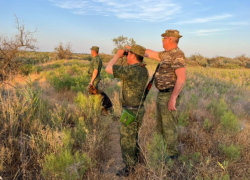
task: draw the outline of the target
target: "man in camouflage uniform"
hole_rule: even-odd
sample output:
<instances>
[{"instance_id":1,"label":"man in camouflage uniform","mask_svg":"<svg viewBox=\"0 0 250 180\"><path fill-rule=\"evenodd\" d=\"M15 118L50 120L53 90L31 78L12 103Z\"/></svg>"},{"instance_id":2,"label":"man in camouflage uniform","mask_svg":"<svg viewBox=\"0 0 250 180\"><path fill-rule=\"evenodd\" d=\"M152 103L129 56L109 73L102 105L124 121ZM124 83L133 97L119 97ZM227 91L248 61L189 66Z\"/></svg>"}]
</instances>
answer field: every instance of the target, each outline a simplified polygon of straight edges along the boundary
<instances>
[{"instance_id":1,"label":"man in camouflage uniform","mask_svg":"<svg viewBox=\"0 0 250 180\"><path fill-rule=\"evenodd\" d=\"M97 90L98 88L98 83L99 83L101 78L100 75L101 70L102 66L102 60L98 54L99 50L99 47L95 46L92 46L91 50L92 60L90 63L88 71L88 73L90 77L90 81L89 85L91 86L94 85Z\"/></svg>"},{"instance_id":2,"label":"man in camouflage uniform","mask_svg":"<svg viewBox=\"0 0 250 180\"><path fill-rule=\"evenodd\" d=\"M122 99L121 103L123 107L127 109L131 112L136 115L135 121L128 125L121 124L120 135L120 142L122 153L123 160L126 166L122 169L117 172L116 176L128 176L130 171L133 170L133 166L134 166L138 159L139 148L138 143L138 132L142 124L142 122L145 111L142 100L144 93L148 80L148 72L144 64L142 63L144 54L146 49L139 45L133 45L128 53L127 58L128 66L115 65L118 59L124 56L125 50L119 49L116 55L111 59L106 68L106 73L113 74L115 78L121 79L122 85Z\"/></svg>"},{"instance_id":3,"label":"man in camouflage uniform","mask_svg":"<svg viewBox=\"0 0 250 180\"><path fill-rule=\"evenodd\" d=\"M177 147L178 144L177 139L178 134L177 129L176 106L178 106L180 99L179 95L184 85L186 78L186 74L185 55L178 47L179 38L182 37L177 30L166 30L166 32L161 35L162 37L163 47L166 51L158 52L147 49L144 56L160 61L160 66L155 76L155 86L159 91L157 97L157 115L156 119L157 123L157 132L162 135L166 142L167 146L167 155L172 159L176 159L179 154Z\"/></svg>"}]
</instances>

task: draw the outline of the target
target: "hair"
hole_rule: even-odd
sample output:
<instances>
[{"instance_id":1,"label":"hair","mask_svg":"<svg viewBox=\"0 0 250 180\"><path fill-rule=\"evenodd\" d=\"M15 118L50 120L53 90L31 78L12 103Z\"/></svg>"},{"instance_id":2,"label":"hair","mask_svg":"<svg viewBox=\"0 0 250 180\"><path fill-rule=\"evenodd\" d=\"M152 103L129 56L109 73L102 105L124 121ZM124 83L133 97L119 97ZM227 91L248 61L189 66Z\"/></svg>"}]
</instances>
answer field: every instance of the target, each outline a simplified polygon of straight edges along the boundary
<instances>
[{"instance_id":1,"label":"hair","mask_svg":"<svg viewBox=\"0 0 250 180\"><path fill-rule=\"evenodd\" d=\"M143 62L144 57L136 54L130 51L130 53L135 55L136 59L140 62Z\"/></svg>"}]
</instances>

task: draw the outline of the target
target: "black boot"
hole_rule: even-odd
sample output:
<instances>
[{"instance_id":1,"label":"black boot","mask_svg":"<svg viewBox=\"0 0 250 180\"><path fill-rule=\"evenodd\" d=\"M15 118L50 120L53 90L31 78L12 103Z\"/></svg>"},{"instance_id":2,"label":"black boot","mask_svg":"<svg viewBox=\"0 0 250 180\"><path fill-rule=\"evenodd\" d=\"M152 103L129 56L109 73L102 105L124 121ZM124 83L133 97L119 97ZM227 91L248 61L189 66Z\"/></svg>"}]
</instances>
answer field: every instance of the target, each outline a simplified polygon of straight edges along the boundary
<instances>
[{"instance_id":1,"label":"black boot","mask_svg":"<svg viewBox=\"0 0 250 180\"><path fill-rule=\"evenodd\" d=\"M134 168L127 166L125 166L125 167L117 171L116 175L120 177L122 176L127 177L129 176L129 173L134 172Z\"/></svg>"}]
</instances>

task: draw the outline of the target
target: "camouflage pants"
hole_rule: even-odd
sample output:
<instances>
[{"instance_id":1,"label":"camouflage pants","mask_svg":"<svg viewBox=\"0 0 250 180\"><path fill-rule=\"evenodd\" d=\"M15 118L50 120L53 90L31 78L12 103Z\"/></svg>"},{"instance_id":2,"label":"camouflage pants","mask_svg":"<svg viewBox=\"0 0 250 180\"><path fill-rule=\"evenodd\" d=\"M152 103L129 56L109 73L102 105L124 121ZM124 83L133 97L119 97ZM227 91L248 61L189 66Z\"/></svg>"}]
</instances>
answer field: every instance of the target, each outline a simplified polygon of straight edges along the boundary
<instances>
[{"instance_id":1,"label":"camouflage pants","mask_svg":"<svg viewBox=\"0 0 250 180\"><path fill-rule=\"evenodd\" d=\"M128 165L133 166L137 162L139 153L140 152L138 142L138 132L142 124L143 117L145 112L145 108L143 107L139 109L137 117L134 122L133 122L130 124L129 125L121 124L120 135L120 146L121 144L122 157L125 164ZM136 115L137 114L137 110L129 110Z\"/></svg>"},{"instance_id":2,"label":"camouflage pants","mask_svg":"<svg viewBox=\"0 0 250 180\"><path fill-rule=\"evenodd\" d=\"M157 132L158 134L163 136L167 146L167 154L170 156L174 156L179 154L178 151L177 146L178 142L177 140L178 136L177 127L177 119L176 114L177 116L177 111L173 111L169 112L168 107L168 103L171 96L172 92L159 92L157 96L157 113L156 120L157 126L156 124ZM179 96L176 101L176 108L179 104L180 100Z\"/></svg>"},{"instance_id":3,"label":"camouflage pants","mask_svg":"<svg viewBox=\"0 0 250 180\"><path fill-rule=\"evenodd\" d=\"M96 89L98 89L98 85L100 81L101 80L97 78L93 81L93 85L94 85Z\"/></svg>"}]
</instances>

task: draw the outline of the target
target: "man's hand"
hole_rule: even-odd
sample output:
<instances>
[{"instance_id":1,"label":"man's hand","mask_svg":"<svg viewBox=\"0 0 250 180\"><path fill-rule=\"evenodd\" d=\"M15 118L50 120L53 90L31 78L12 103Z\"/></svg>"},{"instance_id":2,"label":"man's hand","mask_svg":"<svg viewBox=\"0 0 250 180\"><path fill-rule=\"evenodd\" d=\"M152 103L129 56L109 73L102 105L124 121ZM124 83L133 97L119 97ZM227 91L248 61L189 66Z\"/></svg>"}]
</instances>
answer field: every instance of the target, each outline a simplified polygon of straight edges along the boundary
<instances>
[{"instance_id":1,"label":"man's hand","mask_svg":"<svg viewBox=\"0 0 250 180\"><path fill-rule=\"evenodd\" d=\"M113 65L117 63L115 62L119 61L117 60L125 55L123 55L125 51L126 50L119 49L114 57L110 60L105 69L106 72L110 74L113 74Z\"/></svg>"},{"instance_id":2,"label":"man's hand","mask_svg":"<svg viewBox=\"0 0 250 180\"><path fill-rule=\"evenodd\" d=\"M176 99L170 98L170 99L168 103L168 108L169 112L174 111L176 111L177 110L175 106L176 104Z\"/></svg>"},{"instance_id":3,"label":"man's hand","mask_svg":"<svg viewBox=\"0 0 250 180\"><path fill-rule=\"evenodd\" d=\"M131 48L131 46L125 46L125 48L130 50Z\"/></svg>"},{"instance_id":4,"label":"man's hand","mask_svg":"<svg viewBox=\"0 0 250 180\"><path fill-rule=\"evenodd\" d=\"M116 54L118 58L120 58L124 56L123 53L124 55L125 50L121 49L119 49Z\"/></svg>"}]
</instances>

